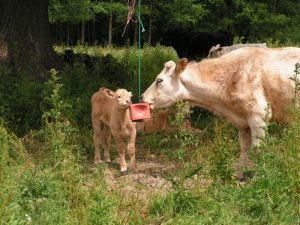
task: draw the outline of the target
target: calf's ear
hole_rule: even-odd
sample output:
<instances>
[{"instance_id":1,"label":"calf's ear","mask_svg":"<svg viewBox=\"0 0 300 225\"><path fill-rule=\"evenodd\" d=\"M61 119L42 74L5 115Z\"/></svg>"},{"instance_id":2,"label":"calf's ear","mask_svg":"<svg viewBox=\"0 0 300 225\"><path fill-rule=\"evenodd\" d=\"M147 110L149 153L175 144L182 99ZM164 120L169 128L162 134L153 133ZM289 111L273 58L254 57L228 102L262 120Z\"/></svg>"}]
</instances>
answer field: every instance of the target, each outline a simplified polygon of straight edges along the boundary
<instances>
[{"instance_id":1,"label":"calf's ear","mask_svg":"<svg viewBox=\"0 0 300 225\"><path fill-rule=\"evenodd\" d=\"M178 75L182 72L183 72L186 67L188 63L188 60L185 58L181 58L183 59L180 59L176 65L175 71L176 75Z\"/></svg>"},{"instance_id":2,"label":"calf's ear","mask_svg":"<svg viewBox=\"0 0 300 225\"><path fill-rule=\"evenodd\" d=\"M106 89L106 92L109 96L114 97L114 92L108 89Z\"/></svg>"}]
</instances>

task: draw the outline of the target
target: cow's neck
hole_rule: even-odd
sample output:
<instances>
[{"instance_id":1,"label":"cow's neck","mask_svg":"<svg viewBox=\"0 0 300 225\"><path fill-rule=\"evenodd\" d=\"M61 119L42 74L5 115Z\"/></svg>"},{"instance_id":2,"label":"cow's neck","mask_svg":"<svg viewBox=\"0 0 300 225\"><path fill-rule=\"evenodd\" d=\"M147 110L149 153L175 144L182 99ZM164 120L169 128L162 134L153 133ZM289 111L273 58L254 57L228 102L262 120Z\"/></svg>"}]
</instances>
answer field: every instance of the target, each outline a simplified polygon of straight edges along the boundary
<instances>
[{"instance_id":1,"label":"cow's neck","mask_svg":"<svg viewBox=\"0 0 300 225\"><path fill-rule=\"evenodd\" d=\"M118 111L118 118L116 118L117 120L122 121L126 121L128 120L129 110L128 108L119 108L115 109Z\"/></svg>"},{"instance_id":2,"label":"cow's neck","mask_svg":"<svg viewBox=\"0 0 300 225\"><path fill-rule=\"evenodd\" d=\"M181 74L181 82L184 87L185 91L183 95L183 99L191 103L191 105L195 105L206 109L221 117L225 117L230 120L233 124L237 125L241 123L238 119L238 115L234 115L231 111L230 106L227 102L228 94L226 91L229 87L231 81L232 71L226 70L221 70L218 64L206 62L199 62L199 65L192 67L188 68L185 72Z\"/></svg>"},{"instance_id":3,"label":"cow's neck","mask_svg":"<svg viewBox=\"0 0 300 225\"><path fill-rule=\"evenodd\" d=\"M206 105L210 105L219 104L220 102L224 102L224 98L226 98L228 87L231 81L231 72L224 69L221 69L221 65L214 63L210 63L211 61L206 60L191 66L186 69L186 71L181 74L181 82L185 89L184 100L197 103L199 105L206 108Z\"/></svg>"}]
</instances>

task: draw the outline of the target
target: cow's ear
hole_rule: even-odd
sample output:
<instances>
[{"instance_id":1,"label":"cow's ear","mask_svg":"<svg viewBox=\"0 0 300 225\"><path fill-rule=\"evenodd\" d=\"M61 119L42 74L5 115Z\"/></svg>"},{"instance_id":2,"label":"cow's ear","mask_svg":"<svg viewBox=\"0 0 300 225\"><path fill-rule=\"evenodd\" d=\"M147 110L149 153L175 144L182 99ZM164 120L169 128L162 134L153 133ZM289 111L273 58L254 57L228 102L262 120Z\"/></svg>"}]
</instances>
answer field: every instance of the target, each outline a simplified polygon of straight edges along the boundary
<instances>
[{"instance_id":1,"label":"cow's ear","mask_svg":"<svg viewBox=\"0 0 300 225\"><path fill-rule=\"evenodd\" d=\"M169 61L164 64L166 72L168 72L172 70L174 70L174 69L176 65L174 61Z\"/></svg>"},{"instance_id":2,"label":"cow's ear","mask_svg":"<svg viewBox=\"0 0 300 225\"><path fill-rule=\"evenodd\" d=\"M216 48L220 48L221 47L220 44L218 44L214 47Z\"/></svg>"},{"instance_id":3,"label":"cow's ear","mask_svg":"<svg viewBox=\"0 0 300 225\"><path fill-rule=\"evenodd\" d=\"M176 65L175 72L178 76L186 67L188 63L188 60L185 58L181 58L183 59L180 59Z\"/></svg>"},{"instance_id":4,"label":"cow's ear","mask_svg":"<svg viewBox=\"0 0 300 225\"><path fill-rule=\"evenodd\" d=\"M130 96L130 99L133 95L132 92L129 92Z\"/></svg>"}]
</instances>

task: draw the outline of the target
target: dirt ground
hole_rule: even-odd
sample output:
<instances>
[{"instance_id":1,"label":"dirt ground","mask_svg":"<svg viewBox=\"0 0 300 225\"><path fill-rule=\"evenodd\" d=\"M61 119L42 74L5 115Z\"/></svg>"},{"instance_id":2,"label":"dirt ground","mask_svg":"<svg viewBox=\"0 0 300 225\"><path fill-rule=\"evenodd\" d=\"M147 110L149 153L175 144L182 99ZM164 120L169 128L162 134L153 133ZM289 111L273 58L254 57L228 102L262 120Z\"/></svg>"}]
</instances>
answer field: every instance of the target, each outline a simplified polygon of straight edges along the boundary
<instances>
[{"instance_id":1,"label":"dirt ground","mask_svg":"<svg viewBox=\"0 0 300 225\"><path fill-rule=\"evenodd\" d=\"M145 195L153 194L162 193L166 191L171 187L171 183L163 177L168 174L176 167L171 164L167 164L155 158L152 154L149 158L137 159L137 167L135 171L130 170L126 175L121 175L119 170L119 166L118 159L116 159L106 167L105 174L106 181L108 185L111 189L117 189L125 194L137 194L142 197Z\"/></svg>"}]
</instances>

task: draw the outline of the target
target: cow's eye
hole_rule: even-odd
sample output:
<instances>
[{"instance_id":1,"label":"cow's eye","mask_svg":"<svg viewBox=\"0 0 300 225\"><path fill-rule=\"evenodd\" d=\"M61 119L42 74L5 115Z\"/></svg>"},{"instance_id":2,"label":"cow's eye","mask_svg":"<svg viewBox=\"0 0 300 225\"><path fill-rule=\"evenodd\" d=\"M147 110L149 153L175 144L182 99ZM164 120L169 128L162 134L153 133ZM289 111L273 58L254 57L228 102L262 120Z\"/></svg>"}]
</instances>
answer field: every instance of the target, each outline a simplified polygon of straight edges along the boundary
<instances>
[{"instance_id":1,"label":"cow's eye","mask_svg":"<svg viewBox=\"0 0 300 225\"><path fill-rule=\"evenodd\" d=\"M163 82L163 79L157 79L156 81L156 85L157 85L162 82Z\"/></svg>"},{"instance_id":2,"label":"cow's eye","mask_svg":"<svg viewBox=\"0 0 300 225\"><path fill-rule=\"evenodd\" d=\"M121 98L121 96L117 96L117 98Z\"/></svg>"}]
</instances>

